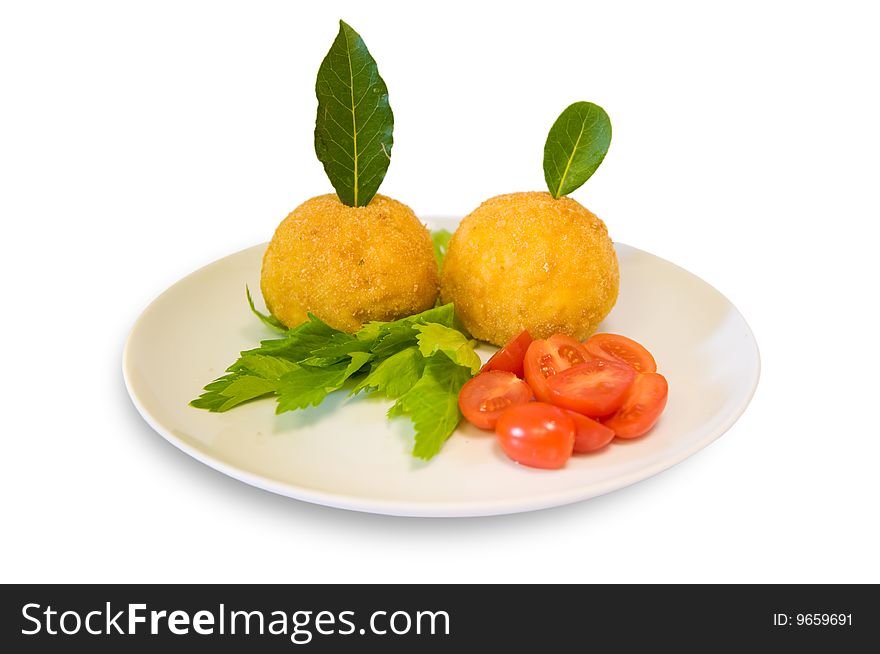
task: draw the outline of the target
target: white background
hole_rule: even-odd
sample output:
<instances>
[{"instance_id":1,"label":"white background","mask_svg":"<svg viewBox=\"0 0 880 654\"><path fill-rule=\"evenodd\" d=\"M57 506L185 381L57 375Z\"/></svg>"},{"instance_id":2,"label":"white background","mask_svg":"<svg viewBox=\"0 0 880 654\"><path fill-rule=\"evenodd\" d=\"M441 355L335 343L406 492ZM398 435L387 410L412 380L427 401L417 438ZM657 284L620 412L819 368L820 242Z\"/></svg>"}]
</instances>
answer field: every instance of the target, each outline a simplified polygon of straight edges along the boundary
<instances>
[{"instance_id":1,"label":"white background","mask_svg":"<svg viewBox=\"0 0 880 654\"><path fill-rule=\"evenodd\" d=\"M278 581L880 582L878 523L878 255L880 116L877 73L880 51L872 3L738 2L725 9L713 3L452 2L437 3L297 2L5 3L0 11L0 215L2 221L3 343L0 414L2 524L0 581ZM141 310L168 285L205 263L269 238L279 220L306 198L331 190L313 153L314 77L342 16L364 36L389 86L396 121L394 159L382 190L424 214L464 215L493 194L543 187L542 148L548 127L566 104L583 98L604 105L614 124L614 142L600 171L573 196L606 220L613 238L675 261L723 291L750 321L762 350L763 376L751 407L723 439L656 478L588 502L530 514L467 520L417 520L358 514L299 503L246 486L191 460L149 429L132 406L122 385L121 352L128 331Z\"/></svg>"}]
</instances>

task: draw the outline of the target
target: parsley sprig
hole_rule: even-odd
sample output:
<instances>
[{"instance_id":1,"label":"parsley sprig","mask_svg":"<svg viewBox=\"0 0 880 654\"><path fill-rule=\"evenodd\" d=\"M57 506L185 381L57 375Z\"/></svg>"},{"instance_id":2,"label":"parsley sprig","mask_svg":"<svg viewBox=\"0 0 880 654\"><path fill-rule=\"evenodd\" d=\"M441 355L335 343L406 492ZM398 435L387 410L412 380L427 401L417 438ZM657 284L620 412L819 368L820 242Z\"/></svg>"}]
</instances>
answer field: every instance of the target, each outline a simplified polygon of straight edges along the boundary
<instances>
[{"instance_id":1,"label":"parsley sprig","mask_svg":"<svg viewBox=\"0 0 880 654\"><path fill-rule=\"evenodd\" d=\"M247 299L254 314L268 327L280 332L280 338L261 341L260 347L244 351L223 376L209 384L191 406L215 412L224 412L249 401L273 395L277 397L276 414L319 405L331 393L347 387L351 395L370 394L395 400L388 417L405 416L411 418L415 431L413 456L428 460L438 453L461 419L457 401L460 388L480 369L480 360L473 348L475 343L458 328L452 303L392 322L370 322L355 334L348 334L334 329L313 315L304 323L287 331L272 317L258 312L248 290Z\"/></svg>"}]
</instances>

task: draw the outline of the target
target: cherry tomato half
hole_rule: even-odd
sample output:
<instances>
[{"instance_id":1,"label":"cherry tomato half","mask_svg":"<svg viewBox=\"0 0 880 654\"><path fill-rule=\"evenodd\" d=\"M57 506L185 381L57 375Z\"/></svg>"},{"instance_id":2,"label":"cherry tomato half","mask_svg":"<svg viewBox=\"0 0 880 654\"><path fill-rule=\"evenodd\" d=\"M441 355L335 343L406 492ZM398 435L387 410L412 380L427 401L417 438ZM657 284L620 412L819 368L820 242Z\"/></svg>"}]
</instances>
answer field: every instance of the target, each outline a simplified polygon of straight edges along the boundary
<instances>
[{"instance_id":1,"label":"cherry tomato half","mask_svg":"<svg viewBox=\"0 0 880 654\"><path fill-rule=\"evenodd\" d=\"M527 466L551 469L563 467L572 454L575 436L575 425L571 417L563 410L548 404L536 402L514 406L503 412L496 425L496 433L503 451L513 460Z\"/></svg>"},{"instance_id":2,"label":"cherry tomato half","mask_svg":"<svg viewBox=\"0 0 880 654\"><path fill-rule=\"evenodd\" d=\"M607 333L600 333L592 336L585 344L585 349L591 358L595 358L626 363L632 367L636 372L656 372L657 368L655 360L649 351L637 342L622 335Z\"/></svg>"},{"instance_id":3,"label":"cherry tomato half","mask_svg":"<svg viewBox=\"0 0 880 654\"><path fill-rule=\"evenodd\" d=\"M615 433L612 429L588 417L573 411L566 411L572 419L575 425L575 431L574 452L579 453L584 453L596 451L606 446L614 439Z\"/></svg>"},{"instance_id":4,"label":"cherry tomato half","mask_svg":"<svg viewBox=\"0 0 880 654\"><path fill-rule=\"evenodd\" d=\"M602 422L612 429L618 437L626 439L641 436L651 429L656 422L666 405L668 394L668 385L666 379L658 373L642 373L637 376L618 411Z\"/></svg>"},{"instance_id":5,"label":"cherry tomato half","mask_svg":"<svg viewBox=\"0 0 880 654\"><path fill-rule=\"evenodd\" d=\"M547 379L550 403L563 408L575 411L589 417L602 417L615 412L623 403L628 391L636 376L635 371L625 363L593 359L567 369Z\"/></svg>"},{"instance_id":6,"label":"cherry tomato half","mask_svg":"<svg viewBox=\"0 0 880 654\"><path fill-rule=\"evenodd\" d=\"M545 340L535 340L529 345L524 362L524 370L525 378L539 401L550 403L550 394L548 386L548 379L575 365L584 363L591 358L586 352L582 344L567 335L557 334Z\"/></svg>"},{"instance_id":7,"label":"cherry tomato half","mask_svg":"<svg viewBox=\"0 0 880 654\"><path fill-rule=\"evenodd\" d=\"M479 428L489 430L494 429L497 421L503 411L514 405L530 402L532 398L532 391L526 383L510 372L500 371L491 371L479 374L464 384L459 395L459 408L466 419Z\"/></svg>"},{"instance_id":8,"label":"cherry tomato half","mask_svg":"<svg viewBox=\"0 0 880 654\"><path fill-rule=\"evenodd\" d=\"M526 352L533 339L528 331L524 331L509 342L500 350L493 355L481 368L481 372L486 372L494 370L508 371L522 378L524 373L523 368L523 363Z\"/></svg>"}]
</instances>

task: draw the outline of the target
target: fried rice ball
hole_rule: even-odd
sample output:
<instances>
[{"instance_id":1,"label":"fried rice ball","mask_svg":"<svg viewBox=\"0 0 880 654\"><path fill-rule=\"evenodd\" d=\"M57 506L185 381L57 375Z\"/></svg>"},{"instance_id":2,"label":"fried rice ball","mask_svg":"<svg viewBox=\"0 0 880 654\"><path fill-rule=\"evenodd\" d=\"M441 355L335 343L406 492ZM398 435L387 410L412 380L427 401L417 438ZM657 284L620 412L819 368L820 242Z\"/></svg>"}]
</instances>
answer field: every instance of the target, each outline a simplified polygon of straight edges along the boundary
<instances>
[{"instance_id":1,"label":"fried rice ball","mask_svg":"<svg viewBox=\"0 0 880 654\"><path fill-rule=\"evenodd\" d=\"M295 209L278 227L263 257L261 288L267 309L288 328L306 321L308 311L333 327L349 333L357 331L365 322L394 320L434 307L438 292L438 272L430 233L407 205L378 194L366 207L350 207L341 203L335 194L327 194L308 200Z\"/></svg>"},{"instance_id":2,"label":"fried rice ball","mask_svg":"<svg viewBox=\"0 0 880 654\"><path fill-rule=\"evenodd\" d=\"M523 192L492 197L463 219L449 244L441 275L442 302L454 302L457 314L474 337L502 346L526 328L534 338L545 338L561 332L582 340L591 335L616 303L619 285L619 273L617 257L603 221L577 202L567 197L556 199L546 192Z\"/></svg>"}]
</instances>

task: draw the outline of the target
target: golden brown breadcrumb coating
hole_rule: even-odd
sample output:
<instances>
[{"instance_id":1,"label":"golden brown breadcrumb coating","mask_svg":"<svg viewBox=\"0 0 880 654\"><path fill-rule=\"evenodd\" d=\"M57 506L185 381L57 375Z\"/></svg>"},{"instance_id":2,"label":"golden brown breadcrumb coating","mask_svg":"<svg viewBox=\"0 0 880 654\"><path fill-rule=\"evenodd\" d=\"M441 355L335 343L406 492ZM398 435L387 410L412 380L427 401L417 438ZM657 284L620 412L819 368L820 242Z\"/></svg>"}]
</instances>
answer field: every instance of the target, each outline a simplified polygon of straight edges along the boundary
<instances>
[{"instance_id":1,"label":"golden brown breadcrumb coating","mask_svg":"<svg viewBox=\"0 0 880 654\"><path fill-rule=\"evenodd\" d=\"M334 194L314 197L300 205L279 225L264 255L261 280L261 288L268 310L286 326L292 327L306 320L309 311L333 327L348 332L355 332L366 322L374 320L387 321L417 313L434 306L438 292L438 273L430 233L408 206L382 195L376 195L368 206L355 208L342 204Z\"/></svg>"},{"instance_id":2,"label":"golden brown breadcrumb coating","mask_svg":"<svg viewBox=\"0 0 880 654\"><path fill-rule=\"evenodd\" d=\"M456 310L464 325L476 338L501 346L525 329L535 338L546 338L559 331L581 340L591 335L615 304L619 285L619 272L616 254L604 223L579 203L567 197L554 200L547 192L523 192L492 197L463 219L449 244L441 275L442 302L454 302Z\"/></svg>"}]
</instances>

